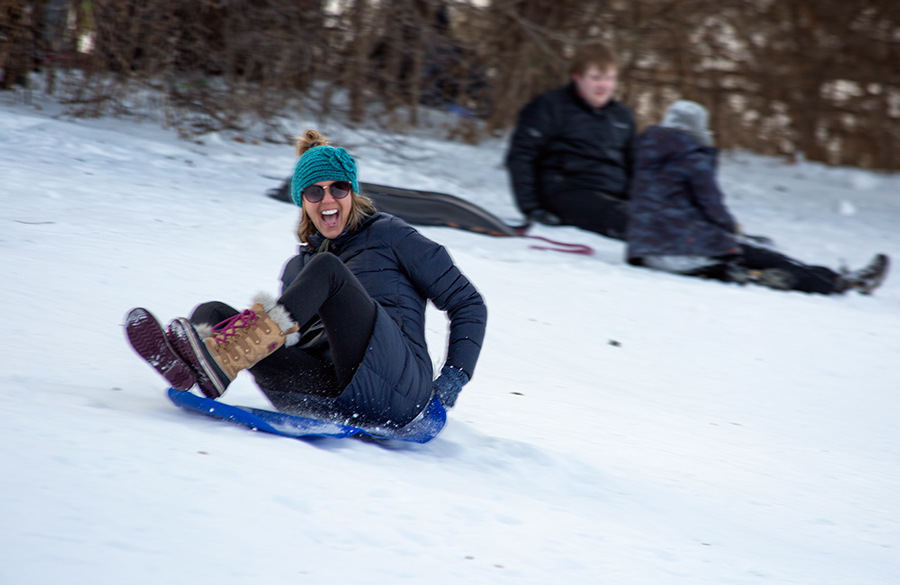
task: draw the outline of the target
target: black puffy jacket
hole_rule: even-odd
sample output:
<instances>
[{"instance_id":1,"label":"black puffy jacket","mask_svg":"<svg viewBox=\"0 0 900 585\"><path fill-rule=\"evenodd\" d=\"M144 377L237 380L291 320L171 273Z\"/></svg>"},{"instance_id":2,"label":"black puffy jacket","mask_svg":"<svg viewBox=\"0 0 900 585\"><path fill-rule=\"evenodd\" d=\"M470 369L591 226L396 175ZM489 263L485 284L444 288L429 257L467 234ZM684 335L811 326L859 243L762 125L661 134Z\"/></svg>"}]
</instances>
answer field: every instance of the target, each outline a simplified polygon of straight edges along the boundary
<instances>
[{"instance_id":1,"label":"black puffy jacket","mask_svg":"<svg viewBox=\"0 0 900 585\"><path fill-rule=\"evenodd\" d=\"M367 352L353 379L333 405L337 410L364 423L403 425L413 419L432 399L433 364L427 350L425 335L425 307L429 299L450 318L449 342L445 364L464 370L471 379L485 333L486 309L481 295L455 265L444 247L426 238L402 220L386 213L377 213L365 219L355 231L338 236L329 243L329 253L335 254L351 271L378 305L376 321ZM299 254L288 261L282 275L283 290L290 285L309 260L313 259L322 237L316 233L311 239L311 245L301 245ZM312 349L326 345L327 341L317 318L303 327L301 343Z\"/></svg>"},{"instance_id":2,"label":"black puffy jacket","mask_svg":"<svg viewBox=\"0 0 900 585\"><path fill-rule=\"evenodd\" d=\"M649 256L694 256L713 257L737 253L736 223L724 203L724 197L716 178L718 151L714 148L701 145L693 136L679 130L650 125L641 135L638 141L638 154L630 200L627 255L630 263L640 263L640 259Z\"/></svg>"},{"instance_id":3,"label":"black puffy jacket","mask_svg":"<svg viewBox=\"0 0 900 585\"><path fill-rule=\"evenodd\" d=\"M577 94L574 83L539 95L520 112L517 126L512 137L506 160L516 201L521 211L526 215L535 209L542 208L559 192L575 190L600 191L617 198L627 199L636 131L633 115L628 107L613 100L602 108L594 109Z\"/></svg>"}]
</instances>

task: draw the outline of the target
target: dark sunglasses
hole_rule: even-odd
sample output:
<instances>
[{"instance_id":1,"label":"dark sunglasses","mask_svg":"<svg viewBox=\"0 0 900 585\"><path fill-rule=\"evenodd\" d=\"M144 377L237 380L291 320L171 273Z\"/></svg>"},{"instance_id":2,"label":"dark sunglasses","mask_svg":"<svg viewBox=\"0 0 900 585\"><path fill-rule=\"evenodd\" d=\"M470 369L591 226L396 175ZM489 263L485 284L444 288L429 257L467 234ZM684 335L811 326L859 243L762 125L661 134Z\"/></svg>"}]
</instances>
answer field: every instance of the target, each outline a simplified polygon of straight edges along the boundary
<instances>
[{"instance_id":1,"label":"dark sunglasses","mask_svg":"<svg viewBox=\"0 0 900 585\"><path fill-rule=\"evenodd\" d=\"M326 189L318 185L311 185L302 189L301 193L303 198L310 203L317 203L323 200ZM351 190L351 186L350 182L344 181L336 181L327 187L332 197L336 199L341 199L347 196Z\"/></svg>"}]
</instances>

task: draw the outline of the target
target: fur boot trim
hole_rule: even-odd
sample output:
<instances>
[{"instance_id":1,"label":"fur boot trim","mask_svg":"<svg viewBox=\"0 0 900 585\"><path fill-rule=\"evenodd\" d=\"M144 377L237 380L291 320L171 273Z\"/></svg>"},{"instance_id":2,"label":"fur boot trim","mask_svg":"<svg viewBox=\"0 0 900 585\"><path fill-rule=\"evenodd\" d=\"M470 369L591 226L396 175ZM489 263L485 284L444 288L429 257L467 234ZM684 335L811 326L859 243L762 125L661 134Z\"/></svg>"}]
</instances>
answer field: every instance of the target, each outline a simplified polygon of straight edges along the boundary
<instances>
[{"instance_id":1,"label":"fur boot trim","mask_svg":"<svg viewBox=\"0 0 900 585\"><path fill-rule=\"evenodd\" d=\"M271 319L280 327L282 331L287 331L297 325L285 307L277 303L269 293L261 292L253 298L253 302L262 305L264 309ZM286 335L285 345L289 347L297 344L300 339L300 332L296 332Z\"/></svg>"},{"instance_id":2,"label":"fur boot trim","mask_svg":"<svg viewBox=\"0 0 900 585\"><path fill-rule=\"evenodd\" d=\"M213 337L213 325L206 323L199 324L193 325L198 334L201 340L209 337Z\"/></svg>"}]
</instances>

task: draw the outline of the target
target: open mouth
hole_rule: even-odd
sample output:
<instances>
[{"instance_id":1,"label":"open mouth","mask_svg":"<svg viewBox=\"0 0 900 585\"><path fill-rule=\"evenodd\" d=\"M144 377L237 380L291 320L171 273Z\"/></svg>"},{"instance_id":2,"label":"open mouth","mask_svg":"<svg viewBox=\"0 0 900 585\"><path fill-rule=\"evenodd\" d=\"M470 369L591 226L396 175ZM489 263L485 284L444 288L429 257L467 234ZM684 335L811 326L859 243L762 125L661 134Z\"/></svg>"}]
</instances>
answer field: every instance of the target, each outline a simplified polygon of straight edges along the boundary
<instances>
[{"instance_id":1,"label":"open mouth","mask_svg":"<svg viewBox=\"0 0 900 585\"><path fill-rule=\"evenodd\" d=\"M322 221L324 226L329 227L337 227L339 219L339 214L337 209L330 209L321 212Z\"/></svg>"}]
</instances>

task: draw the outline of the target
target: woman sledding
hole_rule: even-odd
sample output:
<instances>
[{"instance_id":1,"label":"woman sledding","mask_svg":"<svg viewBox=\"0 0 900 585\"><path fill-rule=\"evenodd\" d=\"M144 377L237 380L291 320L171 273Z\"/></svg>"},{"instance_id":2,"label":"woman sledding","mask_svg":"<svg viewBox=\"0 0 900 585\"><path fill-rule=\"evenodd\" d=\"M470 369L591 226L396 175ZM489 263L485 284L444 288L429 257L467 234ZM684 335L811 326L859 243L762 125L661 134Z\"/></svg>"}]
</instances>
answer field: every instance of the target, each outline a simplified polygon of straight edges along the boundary
<instances>
[{"instance_id":1,"label":"woman sledding","mask_svg":"<svg viewBox=\"0 0 900 585\"><path fill-rule=\"evenodd\" d=\"M436 395L445 407L453 407L459 392L472 376L485 332L486 309L481 295L455 265L446 250L394 216L377 212L369 199L359 193L355 161L345 149L333 147L322 134L310 129L297 143L298 162L291 181L291 199L303 209L298 230L300 253L287 262L282 275L282 295L277 299L260 294L251 308L241 311L217 301L200 304L188 319L176 318L165 330L147 310L139 308L130 311L125 328L133 348L177 390L187 391L196 384L207 397L219 398L240 370L247 369L276 409L351 422L355 425L400 427L413 420ZM425 338L425 306L429 300L449 315L450 323L446 360L436 381Z\"/></svg>"}]
</instances>

